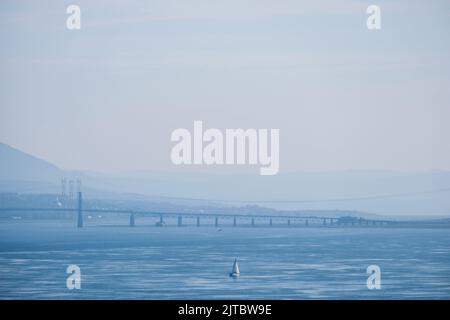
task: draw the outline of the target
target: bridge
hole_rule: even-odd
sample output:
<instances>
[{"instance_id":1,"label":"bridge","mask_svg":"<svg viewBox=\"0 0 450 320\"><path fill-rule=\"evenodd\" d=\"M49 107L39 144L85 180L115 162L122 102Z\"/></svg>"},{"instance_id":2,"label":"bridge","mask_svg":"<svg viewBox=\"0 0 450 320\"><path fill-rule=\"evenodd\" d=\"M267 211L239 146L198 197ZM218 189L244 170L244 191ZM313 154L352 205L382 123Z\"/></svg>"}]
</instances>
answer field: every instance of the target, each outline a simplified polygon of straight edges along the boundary
<instances>
[{"instance_id":1,"label":"bridge","mask_svg":"<svg viewBox=\"0 0 450 320\"><path fill-rule=\"evenodd\" d=\"M83 228L85 224L84 219L84 213L97 213L109 214L113 213L129 215L129 227L135 227L137 222L136 216L151 216L157 218L156 226L165 226L167 218L176 218L176 225L180 227L188 224L183 224L183 219L189 218L195 221L194 225L198 227L202 225L201 219L208 219L214 222L214 227L219 227L224 220L229 223L225 224L235 227L242 224L253 226L272 226L276 223L278 225L291 226L371 226L390 225L396 222L389 220L375 220L353 217L340 217L314 216L281 215L241 214L186 213L174 212L162 212L138 210L112 209L99 209L87 208L83 209L82 200L82 193L78 191L77 207L73 208L24 208L0 208L0 212L72 212L77 214L77 228Z\"/></svg>"}]
</instances>

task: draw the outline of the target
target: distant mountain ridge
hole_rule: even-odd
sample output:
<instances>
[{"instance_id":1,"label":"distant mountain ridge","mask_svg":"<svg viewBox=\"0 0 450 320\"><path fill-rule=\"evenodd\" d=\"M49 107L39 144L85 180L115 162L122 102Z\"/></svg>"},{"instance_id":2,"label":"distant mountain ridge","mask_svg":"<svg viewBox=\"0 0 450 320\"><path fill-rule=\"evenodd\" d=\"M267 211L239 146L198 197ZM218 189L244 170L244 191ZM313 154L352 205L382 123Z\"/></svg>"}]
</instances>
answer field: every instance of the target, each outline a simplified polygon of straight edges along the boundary
<instances>
[{"instance_id":1,"label":"distant mountain ridge","mask_svg":"<svg viewBox=\"0 0 450 320\"><path fill-rule=\"evenodd\" d=\"M4 144L0 144L0 192L39 193L60 193L61 189L60 182L62 178L81 178L85 197L133 200L138 199L192 206L198 205L235 206L256 205L286 210L336 210L361 211L389 215L450 215L450 172L444 171L415 172L366 171L314 172L299 172L279 174L274 176L244 175L218 175L202 173L139 172L112 174L89 172L78 172L62 170L50 163ZM279 202L268 203L271 199Z\"/></svg>"},{"instance_id":2,"label":"distant mountain ridge","mask_svg":"<svg viewBox=\"0 0 450 320\"><path fill-rule=\"evenodd\" d=\"M0 180L23 181L38 181L53 182L60 178L62 174L62 170L50 163L46 161L33 156L16 149L4 143L0 143Z\"/></svg>"}]
</instances>

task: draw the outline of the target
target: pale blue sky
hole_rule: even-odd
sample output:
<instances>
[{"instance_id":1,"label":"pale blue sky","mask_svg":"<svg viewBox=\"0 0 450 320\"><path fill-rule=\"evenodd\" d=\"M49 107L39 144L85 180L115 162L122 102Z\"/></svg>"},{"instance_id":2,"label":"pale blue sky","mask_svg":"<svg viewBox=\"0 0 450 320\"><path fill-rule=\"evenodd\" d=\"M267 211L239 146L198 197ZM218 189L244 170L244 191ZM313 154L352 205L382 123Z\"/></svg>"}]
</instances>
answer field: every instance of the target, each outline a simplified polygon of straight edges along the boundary
<instances>
[{"instance_id":1,"label":"pale blue sky","mask_svg":"<svg viewBox=\"0 0 450 320\"><path fill-rule=\"evenodd\" d=\"M83 169L105 171L174 170L170 157L170 133L181 126L191 129L194 120L203 120L205 127L228 128L280 128L280 171L368 169L411 170L450 169L450 63L450 1L380 1L208 0L160 1L1 1L0 9L0 141L46 159L65 169ZM82 29L77 31L67 31L65 10L68 4L78 4L82 11ZM366 9L369 4L378 4L382 11L382 31L369 31L366 27Z\"/></svg>"}]
</instances>

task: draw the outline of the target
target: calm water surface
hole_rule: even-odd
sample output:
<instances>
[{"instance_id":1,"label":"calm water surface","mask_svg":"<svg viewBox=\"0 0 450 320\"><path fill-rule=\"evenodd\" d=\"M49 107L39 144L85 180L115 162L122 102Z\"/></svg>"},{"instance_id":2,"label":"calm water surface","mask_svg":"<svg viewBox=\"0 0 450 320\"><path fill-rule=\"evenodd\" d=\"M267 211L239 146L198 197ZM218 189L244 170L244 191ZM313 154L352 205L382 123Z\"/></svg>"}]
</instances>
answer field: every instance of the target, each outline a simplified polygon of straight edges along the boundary
<instances>
[{"instance_id":1,"label":"calm water surface","mask_svg":"<svg viewBox=\"0 0 450 320\"><path fill-rule=\"evenodd\" d=\"M92 226L79 230L67 222L46 222L15 221L0 223L0 298L7 299L238 299L450 299L450 230L438 229L278 228L223 227L220 231L213 227L175 227L159 228L148 226L127 227L123 226ZM66 285L66 269L71 263L81 267L82 279L80 290L67 290ZM379 265L382 273L382 290L368 290L366 268L373 264ZM228 278L235 256L239 259L241 277L237 279Z\"/></svg>"}]
</instances>

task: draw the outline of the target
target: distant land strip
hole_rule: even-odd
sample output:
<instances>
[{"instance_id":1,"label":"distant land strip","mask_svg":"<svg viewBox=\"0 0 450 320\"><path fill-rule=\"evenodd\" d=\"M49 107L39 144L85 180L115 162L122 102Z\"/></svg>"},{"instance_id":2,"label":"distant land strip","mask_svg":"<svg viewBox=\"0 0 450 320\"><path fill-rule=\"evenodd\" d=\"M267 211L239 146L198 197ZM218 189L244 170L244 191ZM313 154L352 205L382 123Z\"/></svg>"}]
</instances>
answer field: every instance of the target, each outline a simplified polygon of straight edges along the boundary
<instances>
[{"instance_id":1,"label":"distant land strip","mask_svg":"<svg viewBox=\"0 0 450 320\"><path fill-rule=\"evenodd\" d=\"M358 201L392 198L413 196L418 195L446 192L450 191L450 187L444 188L421 191L413 192L398 193L394 194L376 195L357 197L334 198L322 199L298 200L250 200L214 199L200 198L178 197L172 197L162 196L162 198L174 199L178 200L191 201L202 201L217 202L240 203L308 203L331 202Z\"/></svg>"}]
</instances>

